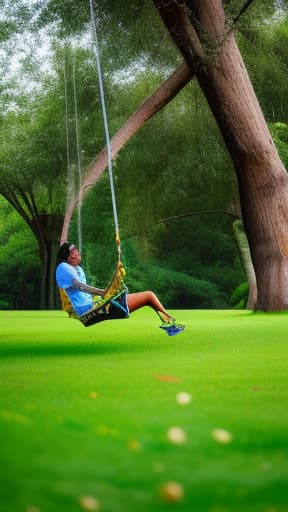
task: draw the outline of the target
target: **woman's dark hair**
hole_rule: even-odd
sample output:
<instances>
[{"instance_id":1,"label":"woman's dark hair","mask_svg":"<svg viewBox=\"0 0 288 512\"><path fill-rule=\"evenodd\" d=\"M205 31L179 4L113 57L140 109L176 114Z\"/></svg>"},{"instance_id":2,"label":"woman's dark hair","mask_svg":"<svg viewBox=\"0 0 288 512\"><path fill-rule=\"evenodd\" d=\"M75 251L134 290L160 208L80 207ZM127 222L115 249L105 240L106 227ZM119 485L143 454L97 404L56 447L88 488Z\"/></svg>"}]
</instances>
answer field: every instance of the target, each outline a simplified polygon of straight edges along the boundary
<instances>
[{"instance_id":1,"label":"woman's dark hair","mask_svg":"<svg viewBox=\"0 0 288 512\"><path fill-rule=\"evenodd\" d=\"M64 242L60 247L57 255L56 266L63 262L66 262L71 250L75 247L74 244L73 244L69 242Z\"/></svg>"}]
</instances>

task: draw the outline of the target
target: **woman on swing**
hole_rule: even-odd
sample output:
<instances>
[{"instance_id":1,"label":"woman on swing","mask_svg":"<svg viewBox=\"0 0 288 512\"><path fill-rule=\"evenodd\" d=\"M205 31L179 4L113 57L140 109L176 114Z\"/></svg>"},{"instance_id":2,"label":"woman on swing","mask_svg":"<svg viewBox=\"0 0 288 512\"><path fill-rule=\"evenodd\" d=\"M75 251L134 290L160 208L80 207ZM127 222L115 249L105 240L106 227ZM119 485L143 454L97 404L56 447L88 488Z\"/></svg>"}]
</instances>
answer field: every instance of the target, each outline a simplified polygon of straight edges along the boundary
<instances>
[{"instance_id":1,"label":"woman on swing","mask_svg":"<svg viewBox=\"0 0 288 512\"><path fill-rule=\"evenodd\" d=\"M68 296L75 312L78 315L82 315L92 308L94 304L93 299L93 295L104 296L104 290L86 284L86 277L84 271L80 265L81 259L81 255L75 244L64 242L58 251L56 269L56 280L58 287L64 289ZM126 297L129 310L130 313L145 306L151 307L157 314L161 320L162 324L160 327L166 331L171 336L179 333L184 330L184 326L176 324L174 318L168 313L155 294L151 291L144 291L135 293L128 293Z\"/></svg>"}]
</instances>

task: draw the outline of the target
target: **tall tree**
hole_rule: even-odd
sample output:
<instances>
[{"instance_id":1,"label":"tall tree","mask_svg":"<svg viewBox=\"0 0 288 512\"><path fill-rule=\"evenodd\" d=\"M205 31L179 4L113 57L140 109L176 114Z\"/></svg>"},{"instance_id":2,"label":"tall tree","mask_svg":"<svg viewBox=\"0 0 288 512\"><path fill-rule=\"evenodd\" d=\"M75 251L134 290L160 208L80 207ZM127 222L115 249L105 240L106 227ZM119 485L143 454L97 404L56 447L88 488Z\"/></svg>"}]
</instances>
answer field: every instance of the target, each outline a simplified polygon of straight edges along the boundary
<instances>
[{"instance_id":1,"label":"tall tree","mask_svg":"<svg viewBox=\"0 0 288 512\"><path fill-rule=\"evenodd\" d=\"M63 167L63 150L61 146L62 139L59 135L60 121L57 128L57 121L55 115L53 127L49 118L53 110L50 105L48 112L38 111L37 115L29 109L29 114L11 112L6 115L2 123L2 139L0 145L0 167L1 173L0 192L19 214L30 228L38 243L40 260L42 265L40 292L40 308L53 307L55 298L54 274L55 256L59 242L59 233L63 220L63 189L61 176Z\"/></svg>"},{"instance_id":2,"label":"tall tree","mask_svg":"<svg viewBox=\"0 0 288 512\"><path fill-rule=\"evenodd\" d=\"M258 291L258 300L257 307L266 310L279 310L288 309L288 176L276 150L231 29L227 25L221 0L186 0L180 1L153 0L174 41L187 62L194 71L220 129L234 164L238 180L242 213L256 275Z\"/></svg>"}]
</instances>

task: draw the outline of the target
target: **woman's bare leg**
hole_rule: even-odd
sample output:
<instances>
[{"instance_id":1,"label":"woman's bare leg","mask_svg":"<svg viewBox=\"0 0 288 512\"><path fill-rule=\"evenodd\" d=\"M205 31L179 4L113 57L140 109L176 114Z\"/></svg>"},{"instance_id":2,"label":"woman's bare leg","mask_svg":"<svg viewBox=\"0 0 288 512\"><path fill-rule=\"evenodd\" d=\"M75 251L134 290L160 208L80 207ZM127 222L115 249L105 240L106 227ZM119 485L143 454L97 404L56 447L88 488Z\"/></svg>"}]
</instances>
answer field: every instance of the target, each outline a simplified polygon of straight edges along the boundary
<instances>
[{"instance_id":1,"label":"woman's bare leg","mask_svg":"<svg viewBox=\"0 0 288 512\"><path fill-rule=\"evenodd\" d=\"M170 322L175 319L170 315L168 313L154 292L150 291L143 291L145 292L140 292L128 294L127 299L128 306L131 313L136 310L145 306L151 307L159 315L164 322Z\"/></svg>"}]
</instances>

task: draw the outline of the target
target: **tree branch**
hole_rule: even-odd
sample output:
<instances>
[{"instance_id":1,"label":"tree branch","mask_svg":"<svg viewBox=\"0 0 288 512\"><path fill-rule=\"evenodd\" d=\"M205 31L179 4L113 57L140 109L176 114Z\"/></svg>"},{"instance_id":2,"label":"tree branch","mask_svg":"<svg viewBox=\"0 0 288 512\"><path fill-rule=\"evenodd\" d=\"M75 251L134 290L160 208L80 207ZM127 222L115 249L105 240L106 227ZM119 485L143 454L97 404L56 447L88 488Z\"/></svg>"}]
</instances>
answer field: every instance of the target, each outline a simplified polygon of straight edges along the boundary
<instances>
[{"instance_id":1,"label":"tree branch","mask_svg":"<svg viewBox=\"0 0 288 512\"><path fill-rule=\"evenodd\" d=\"M151 96L147 98L116 133L111 140L111 154L113 159L127 141L137 132L142 125L171 101L177 94L193 77L194 73L185 61ZM88 171L84 179L80 190L77 195L72 198L65 213L64 222L61 237L61 243L68 239L68 235L69 227L75 206L78 204L80 198L83 198L88 189L92 187L97 181L107 166L107 153L105 146L88 168Z\"/></svg>"},{"instance_id":2,"label":"tree branch","mask_svg":"<svg viewBox=\"0 0 288 512\"><path fill-rule=\"evenodd\" d=\"M149 228L160 224L164 224L188 217L200 215L215 214L224 214L234 218L238 218L238 215L234 213L227 210L219 209L221 210L206 210L193 212L189 212L184 214L177 215L165 218L151 223L144 226L144 230L149 229ZM123 238L126 240L133 237L134 236L135 236L140 233L138 232L134 232Z\"/></svg>"},{"instance_id":3,"label":"tree branch","mask_svg":"<svg viewBox=\"0 0 288 512\"><path fill-rule=\"evenodd\" d=\"M10 192L10 193L3 191L1 191L1 195L5 198L23 219L28 226L31 227L30 224L30 219L23 207L21 205L17 196L14 192Z\"/></svg>"},{"instance_id":4,"label":"tree branch","mask_svg":"<svg viewBox=\"0 0 288 512\"><path fill-rule=\"evenodd\" d=\"M238 22L240 18L251 4L254 0L247 0L247 1L241 9L238 14L238 15L233 18L233 25L234 25Z\"/></svg>"},{"instance_id":5,"label":"tree branch","mask_svg":"<svg viewBox=\"0 0 288 512\"><path fill-rule=\"evenodd\" d=\"M164 23L175 43L181 52L184 58L192 67L192 69L197 67L202 61L204 57L203 49L201 43L193 25L191 24L190 19L191 12L190 7L183 2L173 1L167 2L167 0L153 0L154 3ZM193 41L193 51L191 51L191 46L188 41Z\"/></svg>"}]
</instances>

